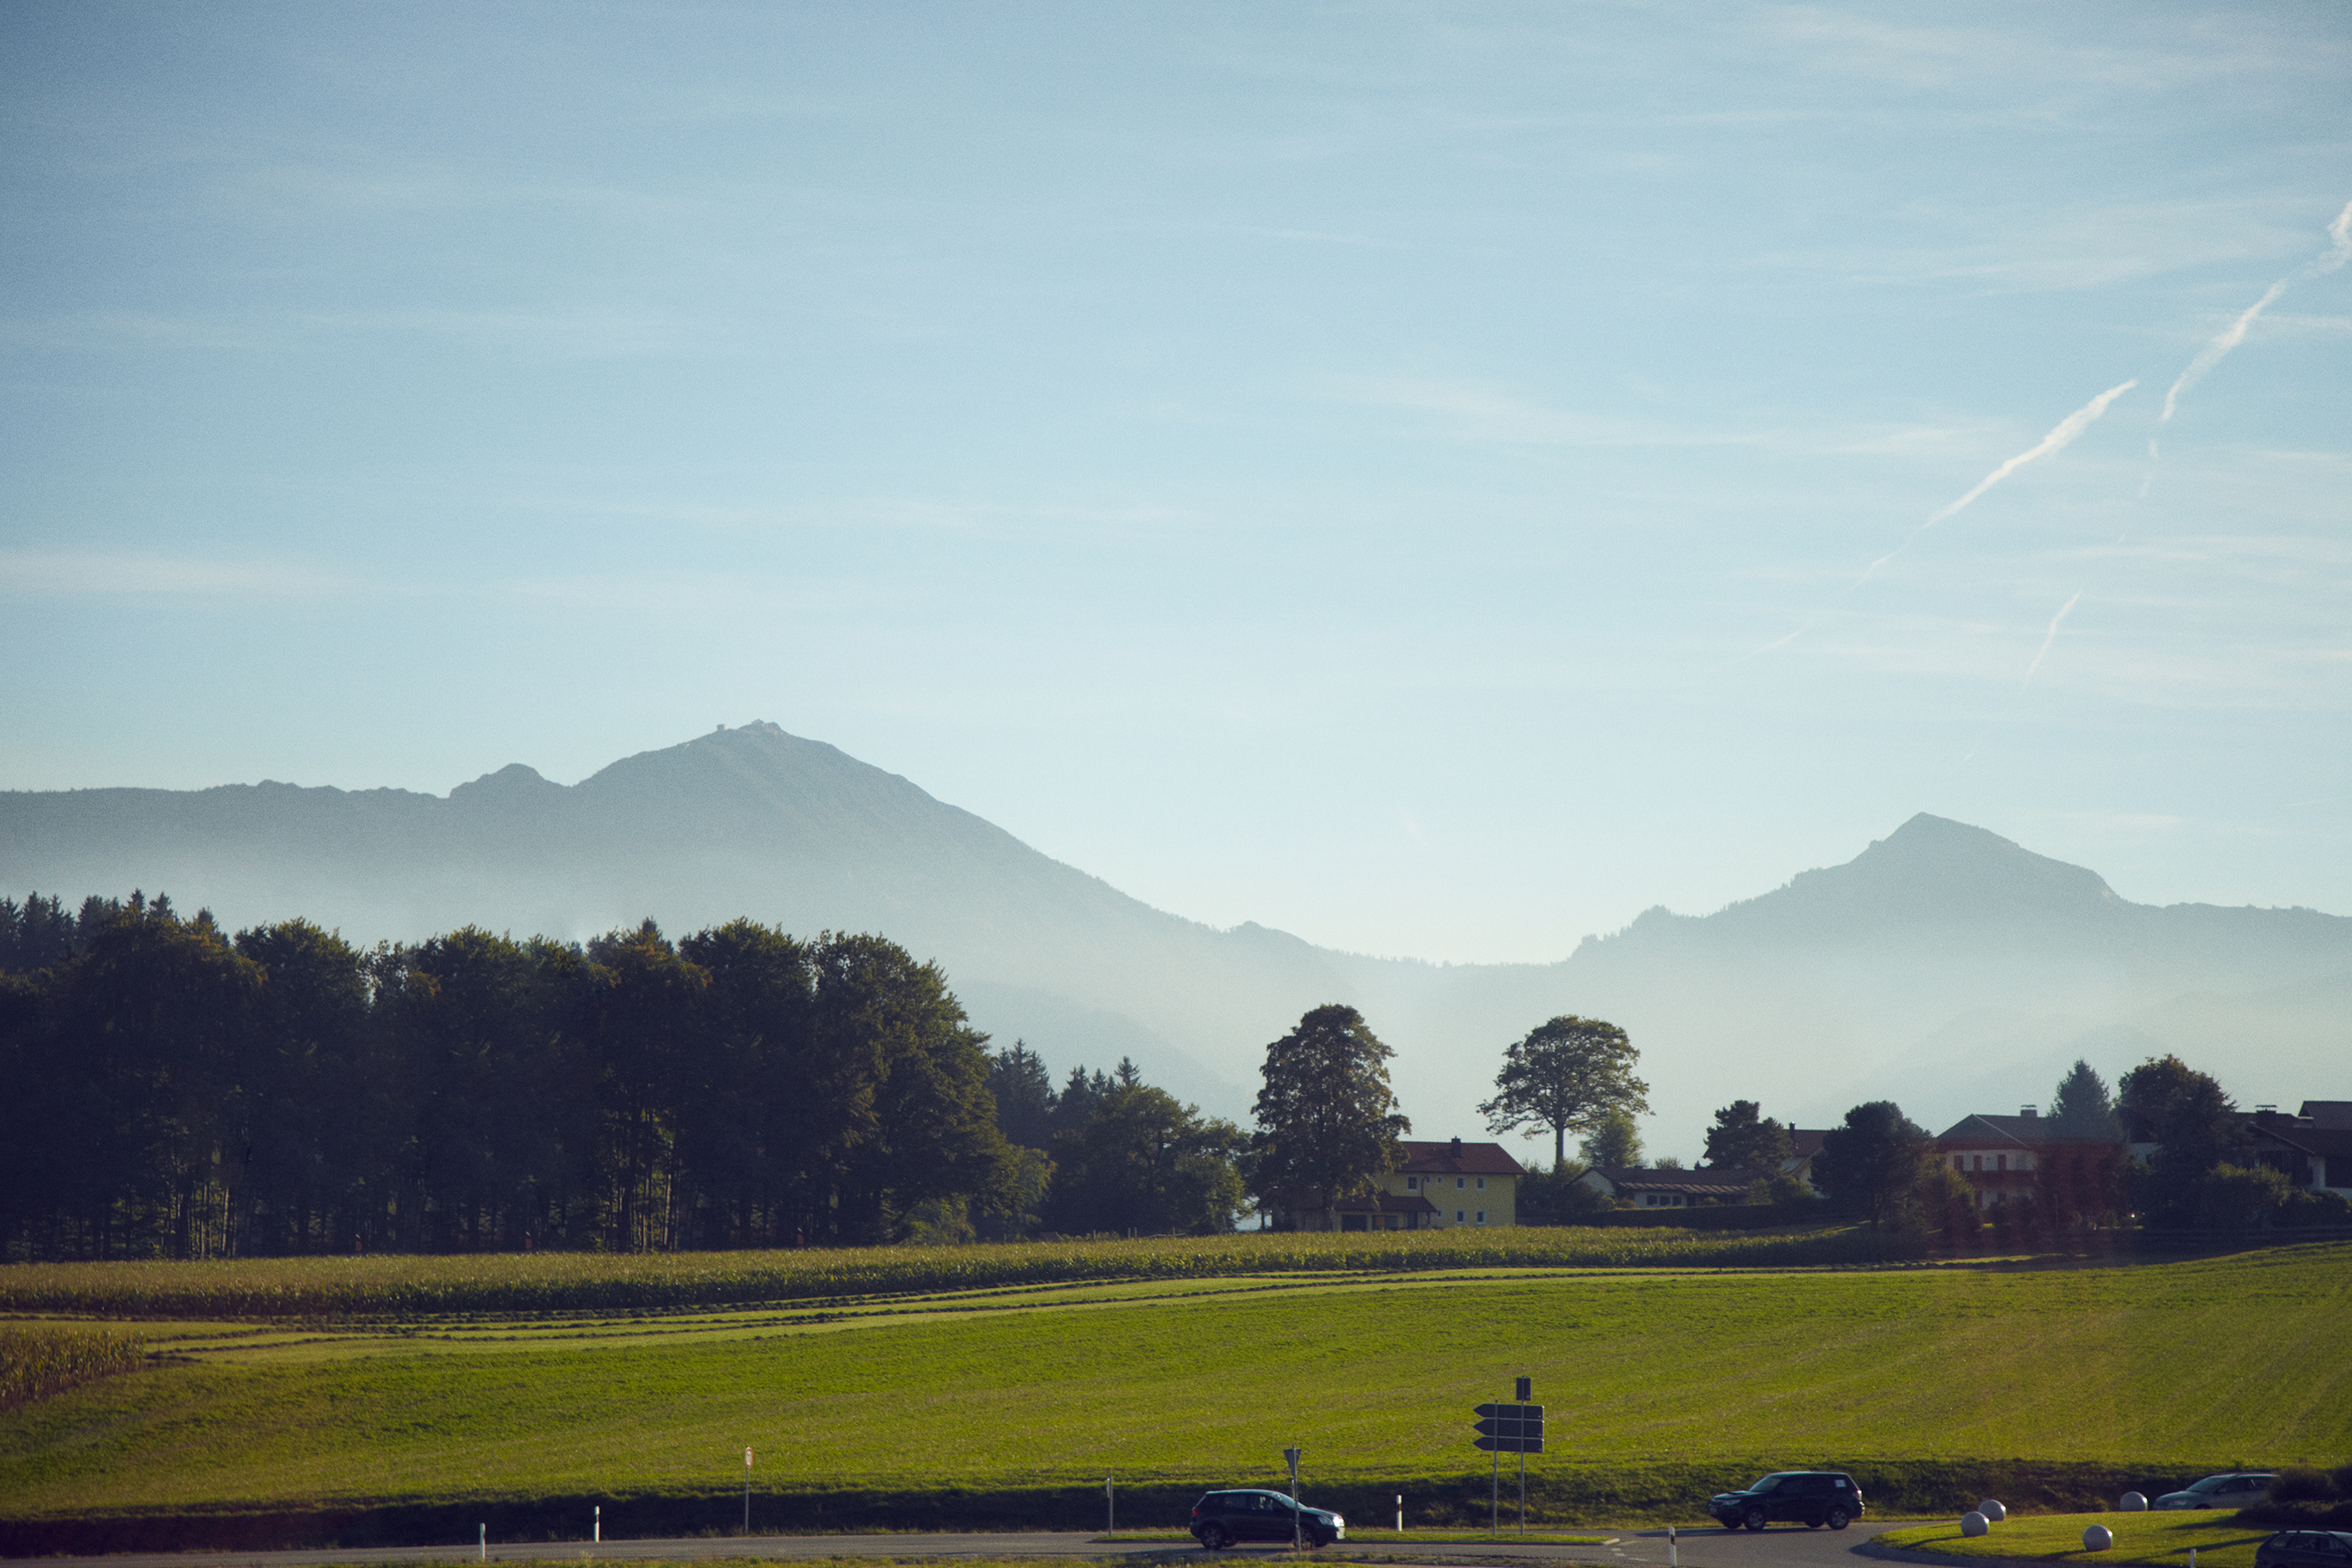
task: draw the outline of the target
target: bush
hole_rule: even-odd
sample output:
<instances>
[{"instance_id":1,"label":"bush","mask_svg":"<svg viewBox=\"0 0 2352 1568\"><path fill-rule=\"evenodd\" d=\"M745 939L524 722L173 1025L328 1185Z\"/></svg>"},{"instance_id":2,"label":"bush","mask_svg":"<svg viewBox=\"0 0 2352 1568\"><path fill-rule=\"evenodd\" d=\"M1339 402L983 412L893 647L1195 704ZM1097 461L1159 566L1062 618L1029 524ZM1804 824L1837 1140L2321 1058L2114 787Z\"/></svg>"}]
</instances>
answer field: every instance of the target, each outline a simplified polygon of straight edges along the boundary
<instances>
[{"instance_id":1,"label":"bush","mask_svg":"<svg viewBox=\"0 0 2352 1568\"><path fill-rule=\"evenodd\" d=\"M2333 1500L2336 1495L2336 1488L2328 1476L2315 1468L2291 1468L2281 1472L2268 1490L2268 1499L2274 1502L2322 1502Z\"/></svg>"}]
</instances>

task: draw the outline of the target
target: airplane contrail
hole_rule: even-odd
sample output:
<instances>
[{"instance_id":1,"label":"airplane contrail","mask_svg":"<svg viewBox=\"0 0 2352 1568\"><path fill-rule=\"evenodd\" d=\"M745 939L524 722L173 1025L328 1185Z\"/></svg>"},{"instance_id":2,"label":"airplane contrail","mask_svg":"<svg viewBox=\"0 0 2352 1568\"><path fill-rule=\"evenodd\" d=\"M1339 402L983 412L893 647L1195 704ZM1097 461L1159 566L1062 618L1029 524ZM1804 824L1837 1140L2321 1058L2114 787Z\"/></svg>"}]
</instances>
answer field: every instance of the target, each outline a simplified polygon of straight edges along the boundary
<instances>
[{"instance_id":1,"label":"airplane contrail","mask_svg":"<svg viewBox=\"0 0 2352 1568\"><path fill-rule=\"evenodd\" d=\"M2292 284L2331 273L2352 259L2352 201L2348 203L2326 229L2331 242L2327 250L2273 284L2252 305L2195 355L2167 393L2158 424L2168 423L2181 396L2242 341L2252 324Z\"/></svg>"},{"instance_id":2,"label":"airplane contrail","mask_svg":"<svg viewBox=\"0 0 2352 1568\"><path fill-rule=\"evenodd\" d=\"M2063 622L2083 595L2079 590L2061 607L2050 624L2042 642L2021 683L2021 689L2029 684L2053 644Z\"/></svg>"},{"instance_id":3,"label":"airplane contrail","mask_svg":"<svg viewBox=\"0 0 2352 1568\"><path fill-rule=\"evenodd\" d=\"M1922 528L1932 527L1956 514L2017 469L2036 459L2063 448L2099 418L2115 400L2137 384L2135 378L2102 393L2063 420L2031 448L2006 460L1970 490L1931 515Z\"/></svg>"},{"instance_id":4,"label":"airplane contrail","mask_svg":"<svg viewBox=\"0 0 2352 1568\"><path fill-rule=\"evenodd\" d=\"M2032 447L2006 460L1968 492L1932 514L1895 548L1872 562L1844 592L1850 595L1872 579L1880 569L1901 554L1919 535L1961 510L2002 479L2028 463L2063 448L2100 417L2116 399L2137 385L2136 378L2106 390L2061 421Z\"/></svg>"}]
</instances>

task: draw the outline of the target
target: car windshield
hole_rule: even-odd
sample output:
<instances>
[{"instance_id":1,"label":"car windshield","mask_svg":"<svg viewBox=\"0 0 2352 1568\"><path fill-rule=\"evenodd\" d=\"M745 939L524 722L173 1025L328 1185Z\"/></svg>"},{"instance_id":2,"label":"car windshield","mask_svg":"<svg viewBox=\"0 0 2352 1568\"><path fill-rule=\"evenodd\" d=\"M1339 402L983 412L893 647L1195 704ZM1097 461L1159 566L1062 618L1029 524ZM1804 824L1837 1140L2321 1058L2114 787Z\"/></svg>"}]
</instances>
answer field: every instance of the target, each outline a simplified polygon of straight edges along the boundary
<instances>
[{"instance_id":1,"label":"car windshield","mask_svg":"<svg viewBox=\"0 0 2352 1568\"><path fill-rule=\"evenodd\" d=\"M1747 1490L1759 1493L1771 1491L1786 1478L1788 1473L1775 1472L1761 1477L1752 1484Z\"/></svg>"},{"instance_id":2,"label":"car windshield","mask_svg":"<svg viewBox=\"0 0 2352 1568\"><path fill-rule=\"evenodd\" d=\"M2188 1489L2197 1493L2210 1493L2230 1488L2236 1479L2231 1476L2223 1475L2208 1477L2192 1484Z\"/></svg>"}]
</instances>

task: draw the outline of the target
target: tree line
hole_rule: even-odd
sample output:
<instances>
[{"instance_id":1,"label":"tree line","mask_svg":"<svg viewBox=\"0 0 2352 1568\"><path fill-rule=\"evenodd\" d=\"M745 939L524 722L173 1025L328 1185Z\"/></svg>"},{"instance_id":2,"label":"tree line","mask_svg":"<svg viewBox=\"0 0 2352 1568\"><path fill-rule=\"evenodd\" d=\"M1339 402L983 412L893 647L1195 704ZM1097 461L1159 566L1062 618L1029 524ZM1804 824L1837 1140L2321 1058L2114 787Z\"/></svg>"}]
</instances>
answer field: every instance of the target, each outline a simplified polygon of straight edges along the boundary
<instances>
[{"instance_id":1,"label":"tree line","mask_svg":"<svg viewBox=\"0 0 2352 1568\"><path fill-rule=\"evenodd\" d=\"M360 949L303 920L236 932L136 895L86 903L68 931L52 900L8 910L18 963L29 930L47 942L41 966L0 978L0 1227L10 1257L87 1258L594 1247L628 1249L888 1240L932 1202L995 1202L1014 1168L994 1122L985 1048L938 971L878 936L827 934L809 942L742 920L671 942L651 922L577 944L462 929L415 944Z\"/></svg>"}]
</instances>

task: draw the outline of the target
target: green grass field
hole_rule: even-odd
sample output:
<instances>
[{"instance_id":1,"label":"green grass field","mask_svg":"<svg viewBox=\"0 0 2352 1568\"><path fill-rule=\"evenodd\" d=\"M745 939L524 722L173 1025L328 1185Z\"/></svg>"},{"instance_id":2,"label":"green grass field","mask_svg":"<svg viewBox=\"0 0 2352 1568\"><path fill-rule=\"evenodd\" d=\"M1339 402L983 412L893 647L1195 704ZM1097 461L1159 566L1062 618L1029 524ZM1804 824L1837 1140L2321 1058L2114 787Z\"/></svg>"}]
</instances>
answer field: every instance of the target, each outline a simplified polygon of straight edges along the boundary
<instances>
[{"instance_id":1,"label":"green grass field","mask_svg":"<svg viewBox=\"0 0 2352 1568\"><path fill-rule=\"evenodd\" d=\"M711 1491L740 1485L743 1446L756 1447L762 1492L898 1487L1013 1489L1266 1482L1288 1442L1307 1447L1307 1493L1486 1476L1469 1443L1469 1406L1531 1373L1559 1437L1529 1468L1539 1502L1549 1477L1693 1466L1731 1472L1786 1464L1979 1460L2126 1462L2193 1469L2235 1462L2338 1464L2352 1455L2352 1247L2335 1244L2165 1265L2057 1269L1916 1268L1799 1273L1423 1271L1097 1283L835 1303L828 1310L642 1317L431 1318L337 1331L298 1324L148 1321L141 1331L173 1360L0 1415L0 1500L16 1519L127 1509Z\"/></svg>"},{"instance_id":2,"label":"green grass field","mask_svg":"<svg viewBox=\"0 0 2352 1568\"><path fill-rule=\"evenodd\" d=\"M2192 1510L2181 1512L2061 1514L2013 1519L1993 1526L1985 1536L1964 1537L1955 1521L1887 1531L1879 1538L1885 1544L1965 1558L2036 1558L2087 1563L2125 1563L2187 1568L2192 1548L2200 1568L2252 1568L2255 1547L2272 1533L2270 1527L2233 1525L2230 1510ZM2113 1533L2113 1544L2105 1551L2085 1551L2081 1541L2085 1526L2102 1524Z\"/></svg>"}]
</instances>

